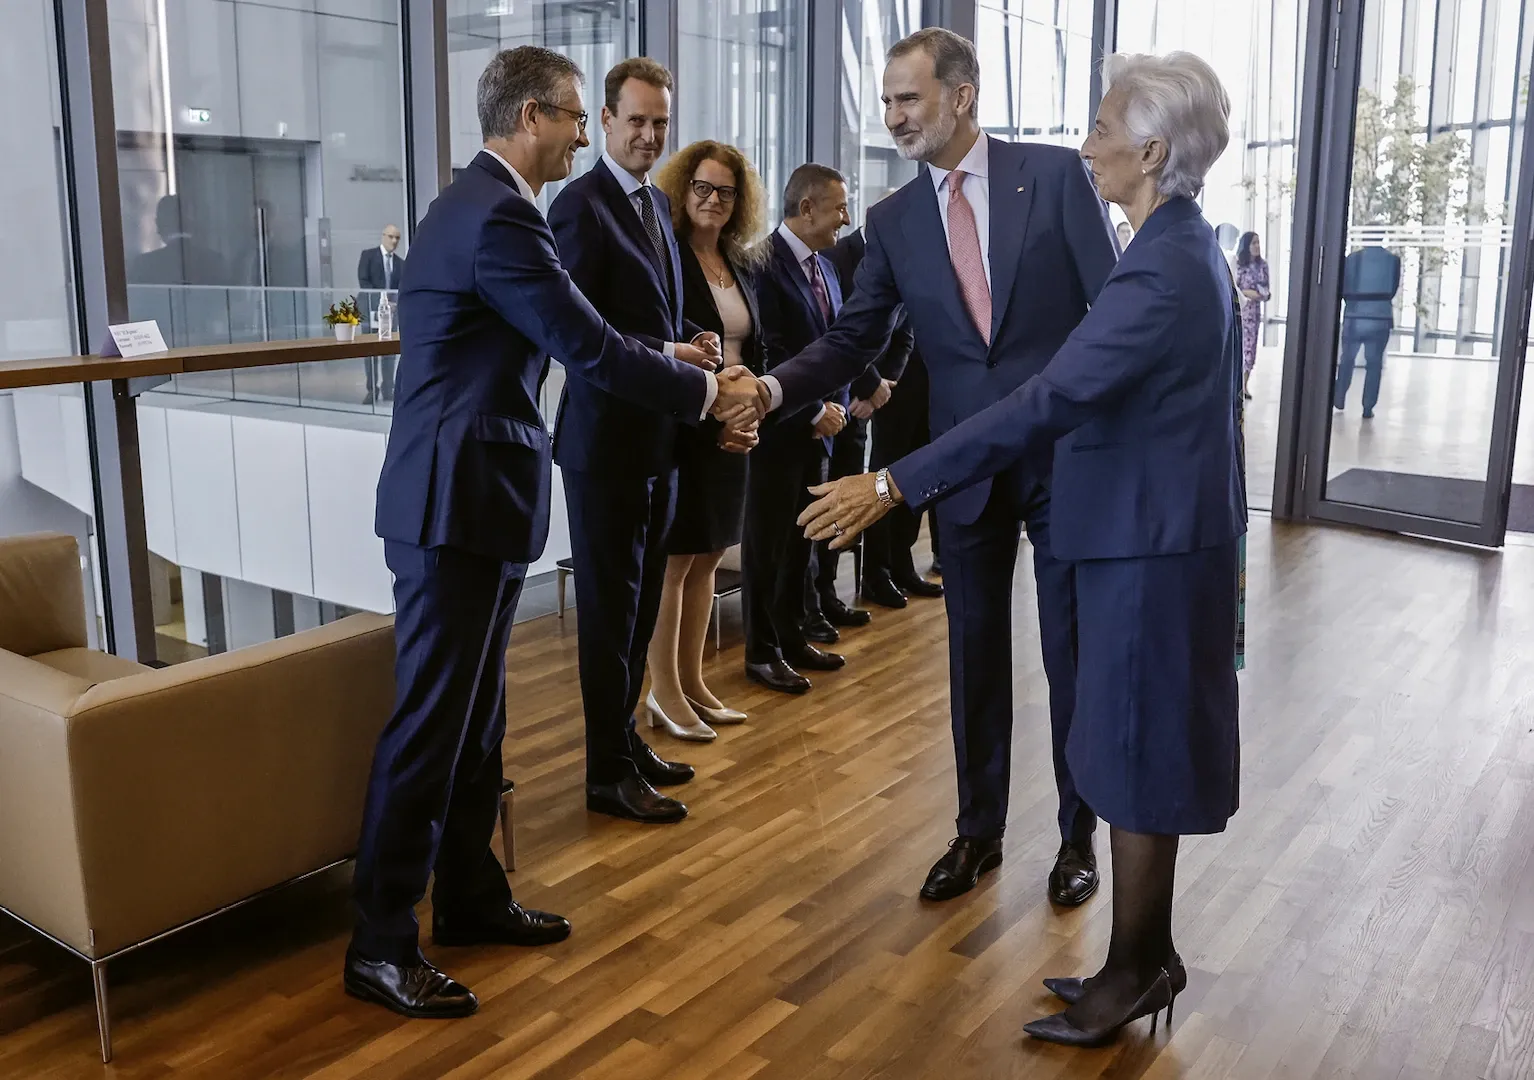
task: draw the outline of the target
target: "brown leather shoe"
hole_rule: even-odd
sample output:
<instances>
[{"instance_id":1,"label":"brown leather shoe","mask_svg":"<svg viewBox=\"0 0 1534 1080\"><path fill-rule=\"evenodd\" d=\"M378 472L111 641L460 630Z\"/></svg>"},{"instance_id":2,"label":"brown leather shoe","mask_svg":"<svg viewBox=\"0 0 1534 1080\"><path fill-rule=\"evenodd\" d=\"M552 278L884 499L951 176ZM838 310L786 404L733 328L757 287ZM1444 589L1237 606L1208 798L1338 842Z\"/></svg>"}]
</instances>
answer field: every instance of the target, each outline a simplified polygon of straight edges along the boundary
<instances>
[{"instance_id":1,"label":"brown leather shoe","mask_svg":"<svg viewBox=\"0 0 1534 1080\"><path fill-rule=\"evenodd\" d=\"M1050 899L1057 905L1069 907L1079 906L1092 896L1098 889L1100 882L1095 856L1090 847L1076 847L1067 842L1062 844L1054 867L1049 876L1048 887Z\"/></svg>"}]
</instances>

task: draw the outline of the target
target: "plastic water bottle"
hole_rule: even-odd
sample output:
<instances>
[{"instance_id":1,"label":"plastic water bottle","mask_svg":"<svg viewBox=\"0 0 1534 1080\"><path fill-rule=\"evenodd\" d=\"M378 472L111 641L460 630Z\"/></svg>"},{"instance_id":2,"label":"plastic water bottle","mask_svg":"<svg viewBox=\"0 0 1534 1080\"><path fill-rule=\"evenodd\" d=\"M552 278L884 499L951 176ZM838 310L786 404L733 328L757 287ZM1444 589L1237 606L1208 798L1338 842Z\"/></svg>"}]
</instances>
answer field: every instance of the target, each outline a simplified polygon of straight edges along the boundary
<instances>
[{"instance_id":1,"label":"plastic water bottle","mask_svg":"<svg viewBox=\"0 0 1534 1080\"><path fill-rule=\"evenodd\" d=\"M394 335L394 306L390 301L388 292L386 291L381 294L379 306L376 315L378 334L379 340L391 340Z\"/></svg>"}]
</instances>

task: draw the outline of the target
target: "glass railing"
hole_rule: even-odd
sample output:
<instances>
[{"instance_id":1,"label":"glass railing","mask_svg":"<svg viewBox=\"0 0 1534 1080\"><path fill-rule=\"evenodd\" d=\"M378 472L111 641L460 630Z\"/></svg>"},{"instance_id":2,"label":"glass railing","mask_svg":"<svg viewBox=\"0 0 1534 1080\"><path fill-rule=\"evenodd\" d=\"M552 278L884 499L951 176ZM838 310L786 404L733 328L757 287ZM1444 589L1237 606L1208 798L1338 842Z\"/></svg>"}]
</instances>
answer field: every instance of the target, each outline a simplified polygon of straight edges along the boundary
<instances>
[{"instance_id":1,"label":"glass railing","mask_svg":"<svg viewBox=\"0 0 1534 1080\"><path fill-rule=\"evenodd\" d=\"M376 290L182 285L129 285L130 316L134 321L155 320L170 347L240 344L328 337L334 332L323 322L328 307L353 295L365 318L359 332L376 331L375 317L382 293ZM353 412L391 414L398 356L379 356L346 360L179 375L160 390L197 396ZM552 429L564 380L561 366L553 363L539 403ZM398 333L397 307L394 332Z\"/></svg>"}]
</instances>

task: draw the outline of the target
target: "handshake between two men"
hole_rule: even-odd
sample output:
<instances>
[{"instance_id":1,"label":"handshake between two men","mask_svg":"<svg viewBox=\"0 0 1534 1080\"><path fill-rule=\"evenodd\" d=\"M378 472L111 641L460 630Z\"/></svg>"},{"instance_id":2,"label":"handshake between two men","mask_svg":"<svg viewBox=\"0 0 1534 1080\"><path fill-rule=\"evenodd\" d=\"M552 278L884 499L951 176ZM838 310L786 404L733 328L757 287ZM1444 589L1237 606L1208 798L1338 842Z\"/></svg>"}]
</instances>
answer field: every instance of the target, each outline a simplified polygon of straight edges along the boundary
<instances>
[{"instance_id":1,"label":"handshake between two men","mask_svg":"<svg viewBox=\"0 0 1534 1080\"><path fill-rule=\"evenodd\" d=\"M674 346L676 359L693 364L713 373L717 392L709 413L724 425L719 437L719 447L731 452L745 454L756 446L759 440L759 425L771 407L770 389L745 366L721 367L721 344L719 336L713 332L704 332L693 338L691 342Z\"/></svg>"}]
</instances>

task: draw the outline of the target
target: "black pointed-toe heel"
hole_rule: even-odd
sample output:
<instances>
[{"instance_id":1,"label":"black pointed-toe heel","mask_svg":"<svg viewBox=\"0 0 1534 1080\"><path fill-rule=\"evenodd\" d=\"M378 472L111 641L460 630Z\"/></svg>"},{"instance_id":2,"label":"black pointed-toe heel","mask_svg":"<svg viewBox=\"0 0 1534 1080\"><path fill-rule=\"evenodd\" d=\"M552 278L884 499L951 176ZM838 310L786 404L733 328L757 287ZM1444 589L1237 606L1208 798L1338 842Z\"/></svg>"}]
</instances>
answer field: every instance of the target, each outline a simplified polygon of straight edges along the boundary
<instances>
[{"instance_id":1,"label":"black pointed-toe heel","mask_svg":"<svg viewBox=\"0 0 1534 1080\"><path fill-rule=\"evenodd\" d=\"M1069 1004L1075 1004L1084 996L1088 979L1080 978L1047 978L1042 980L1044 987L1057 997ZM1174 951L1165 966L1174 998L1186 989L1188 982L1187 970L1181 957Z\"/></svg>"},{"instance_id":2,"label":"black pointed-toe heel","mask_svg":"<svg viewBox=\"0 0 1534 1080\"><path fill-rule=\"evenodd\" d=\"M1064 1012L1036 1020L1024 1027L1025 1033L1040 1040L1063 1045L1090 1048L1105 1046L1114 1041L1122 1029L1130 1023L1147 1015L1152 1017L1152 1034L1156 1029L1159 1014L1164 1008L1169 1011L1174 998L1166 972L1162 970L1151 985L1140 997L1121 1021L1096 1029L1081 1029L1071 1022Z\"/></svg>"}]
</instances>

